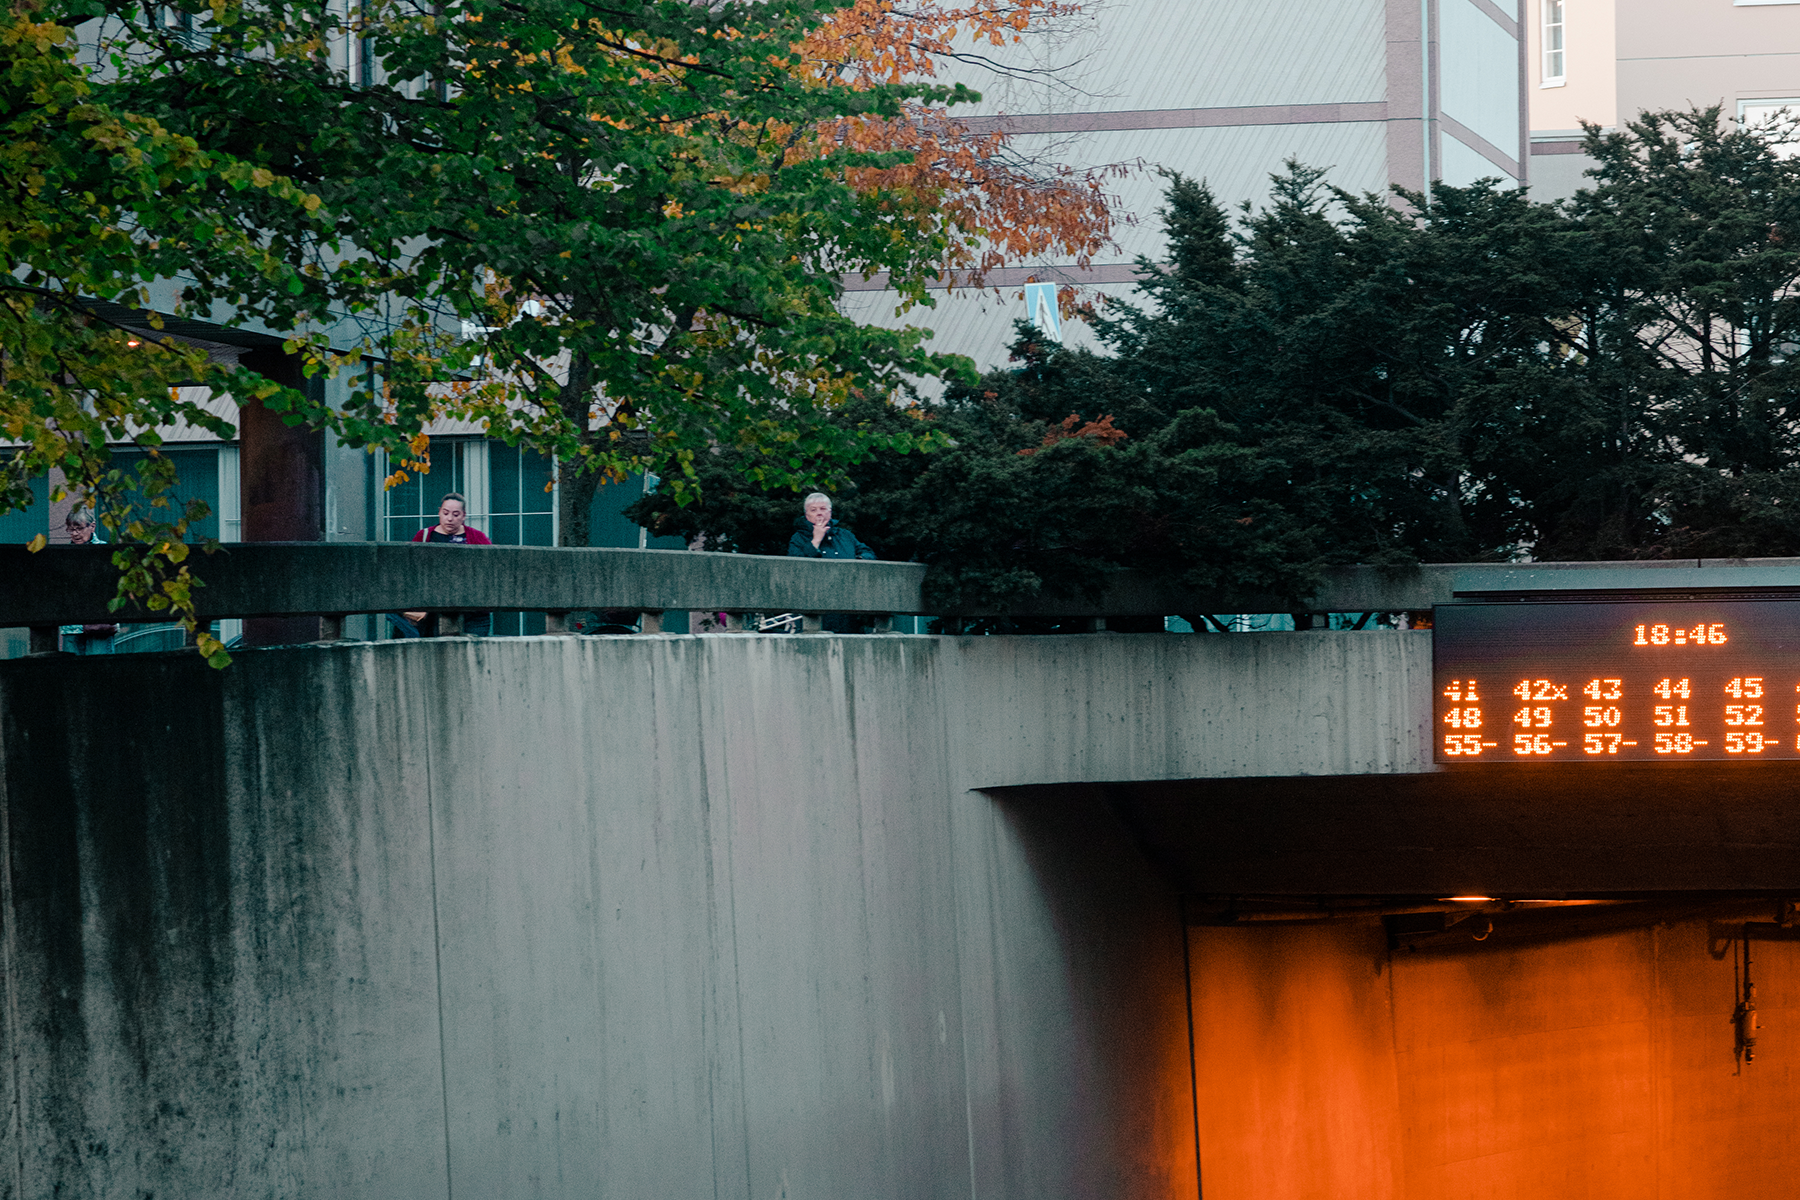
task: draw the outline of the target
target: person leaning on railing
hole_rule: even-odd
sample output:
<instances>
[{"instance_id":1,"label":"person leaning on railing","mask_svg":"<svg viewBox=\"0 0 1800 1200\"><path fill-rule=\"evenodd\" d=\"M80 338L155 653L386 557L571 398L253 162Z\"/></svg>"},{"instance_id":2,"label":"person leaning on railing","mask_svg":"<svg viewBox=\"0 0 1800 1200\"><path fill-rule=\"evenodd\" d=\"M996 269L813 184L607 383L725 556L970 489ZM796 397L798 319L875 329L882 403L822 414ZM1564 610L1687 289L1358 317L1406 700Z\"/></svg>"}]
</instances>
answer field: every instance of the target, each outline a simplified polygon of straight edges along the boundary
<instances>
[{"instance_id":1,"label":"person leaning on railing","mask_svg":"<svg viewBox=\"0 0 1800 1200\"><path fill-rule=\"evenodd\" d=\"M832 501L824 493L814 492L806 497L803 503L803 517L795 520L795 528L788 545L788 555L792 557L875 560L878 556L868 545L859 541L852 532L832 518ZM843 633L861 632L860 621L843 614L824 614L822 625L826 632Z\"/></svg>"},{"instance_id":2,"label":"person leaning on railing","mask_svg":"<svg viewBox=\"0 0 1800 1200\"><path fill-rule=\"evenodd\" d=\"M434 543L460 545L492 545L491 540L479 530L466 525L466 500L460 493L446 493L440 502L437 525L418 530L411 540L416 543ZM387 620L402 637L432 637L437 635L439 614L422 610L387 614ZM487 636L491 630L492 613L464 613L463 633L476 636Z\"/></svg>"},{"instance_id":3,"label":"person leaning on railing","mask_svg":"<svg viewBox=\"0 0 1800 1200\"><path fill-rule=\"evenodd\" d=\"M118 628L114 623L91 623L60 626L61 648L68 652L80 655L111 654L114 650L114 638ZM99 533L93 509L79 505L70 511L65 520L65 529L73 545L105 545L105 539Z\"/></svg>"}]
</instances>

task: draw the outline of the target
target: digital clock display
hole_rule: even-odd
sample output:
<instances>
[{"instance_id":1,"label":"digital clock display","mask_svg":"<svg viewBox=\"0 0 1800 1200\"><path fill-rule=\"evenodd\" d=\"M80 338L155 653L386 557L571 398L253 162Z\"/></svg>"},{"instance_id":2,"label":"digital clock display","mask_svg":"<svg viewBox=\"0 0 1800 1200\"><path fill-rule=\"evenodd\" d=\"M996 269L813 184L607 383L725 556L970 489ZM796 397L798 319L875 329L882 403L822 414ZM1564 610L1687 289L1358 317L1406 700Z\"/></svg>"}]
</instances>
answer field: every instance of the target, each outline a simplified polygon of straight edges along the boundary
<instances>
[{"instance_id":1,"label":"digital clock display","mask_svg":"<svg viewBox=\"0 0 1800 1200\"><path fill-rule=\"evenodd\" d=\"M1434 610L1434 758L1439 763L1800 760L1800 604L1797 600L1707 600L1450 605Z\"/></svg>"}]
</instances>

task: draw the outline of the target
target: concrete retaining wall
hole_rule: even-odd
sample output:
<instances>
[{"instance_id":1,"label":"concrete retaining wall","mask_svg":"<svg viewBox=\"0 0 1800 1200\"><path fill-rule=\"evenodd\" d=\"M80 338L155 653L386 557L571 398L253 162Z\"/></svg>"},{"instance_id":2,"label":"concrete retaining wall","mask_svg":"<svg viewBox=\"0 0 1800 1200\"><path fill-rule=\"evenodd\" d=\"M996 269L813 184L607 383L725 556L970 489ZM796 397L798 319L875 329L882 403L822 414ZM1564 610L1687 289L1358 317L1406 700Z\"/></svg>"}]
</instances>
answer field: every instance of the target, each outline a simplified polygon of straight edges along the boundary
<instances>
[{"instance_id":1,"label":"concrete retaining wall","mask_svg":"<svg viewBox=\"0 0 1800 1200\"><path fill-rule=\"evenodd\" d=\"M245 652L222 674L185 655L28 659L0 664L0 763L6 794L4 1089L0 1197L1000 1197L1192 1195L1196 1146L1177 903L1104 808L996 803L972 788L1029 782L1428 769L1427 635L1027 638L658 637L392 643Z\"/></svg>"}]
</instances>

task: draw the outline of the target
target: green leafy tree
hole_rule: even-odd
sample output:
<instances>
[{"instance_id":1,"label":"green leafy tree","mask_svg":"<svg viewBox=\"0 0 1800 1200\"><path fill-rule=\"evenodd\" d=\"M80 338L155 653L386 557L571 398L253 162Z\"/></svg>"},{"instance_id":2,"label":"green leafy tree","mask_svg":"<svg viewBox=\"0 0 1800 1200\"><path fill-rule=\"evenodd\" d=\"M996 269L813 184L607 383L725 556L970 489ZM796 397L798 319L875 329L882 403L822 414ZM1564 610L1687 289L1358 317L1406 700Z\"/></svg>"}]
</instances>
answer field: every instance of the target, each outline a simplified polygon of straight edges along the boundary
<instances>
[{"instance_id":1,"label":"green leafy tree","mask_svg":"<svg viewBox=\"0 0 1800 1200\"><path fill-rule=\"evenodd\" d=\"M121 579L115 609L132 600L194 628L193 577L186 540L191 523L207 514L198 501L178 510L167 495L175 477L158 429L184 423L229 437L230 429L178 388L189 383L230 390L241 396L276 396L274 385L250 372L223 367L189 345L159 334L160 320L147 310L149 282L182 274L198 304L220 299L279 320L294 320L302 279L253 231L232 221L240 195L305 223L319 207L318 198L262 167L208 151L150 118L108 107L76 60L74 32L25 0L0 11L0 249L11 269L0 277L0 431L19 448L0 461L0 510L31 503L30 479L55 468L65 480L57 500L72 490L97 507L114 543ZM146 451L135 473L112 467L109 443L128 443ZM198 644L217 666L229 661L216 639L201 631Z\"/></svg>"},{"instance_id":2,"label":"green leafy tree","mask_svg":"<svg viewBox=\"0 0 1800 1200\"><path fill-rule=\"evenodd\" d=\"M853 457L874 443L827 417L855 389L893 393L913 378L965 369L960 361L924 351L922 332L864 327L837 311L842 276L883 272L917 296L952 231L851 175L912 157L845 148L818 133L844 118L897 118L905 101L944 101L971 95L960 89L845 82L811 68L796 48L834 6L809 0L585 3L580 0L460 0L431 12L374 0L348 14L327 3L264 7L232 2L190 14L205 37L169 37L158 27L131 30L140 59L118 88L134 108L315 189L339 239L367 262L361 278L407 306L411 356L386 353L387 376L342 413L305 412L356 439L380 436L382 423L412 431L443 410L485 421L492 434L557 458L562 540L586 544L590 501L601 480L653 463L680 486L697 455L720 445L748 447L756 476L786 482L812 456ZM260 202L244 219L271 231L290 257L307 242Z\"/></svg>"}]
</instances>

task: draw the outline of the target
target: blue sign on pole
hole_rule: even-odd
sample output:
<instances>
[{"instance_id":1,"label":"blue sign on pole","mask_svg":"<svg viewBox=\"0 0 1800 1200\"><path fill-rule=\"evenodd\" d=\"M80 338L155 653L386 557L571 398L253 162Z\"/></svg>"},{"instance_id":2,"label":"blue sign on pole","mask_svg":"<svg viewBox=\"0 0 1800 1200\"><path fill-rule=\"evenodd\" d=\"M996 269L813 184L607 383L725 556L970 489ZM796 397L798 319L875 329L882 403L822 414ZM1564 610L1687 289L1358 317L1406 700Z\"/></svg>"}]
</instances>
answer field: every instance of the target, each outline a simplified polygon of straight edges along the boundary
<instances>
[{"instance_id":1,"label":"blue sign on pole","mask_svg":"<svg viewBox=\"0 0 1800 1200\"><path fill-rule=\"evenodd\" d=\"M1057 301L1057 285L1053 283L1026 283L1024 289L1028 321L1047 337L1060 343L1062 339L1060 312Z\"/></svg>"}]
</instances>

